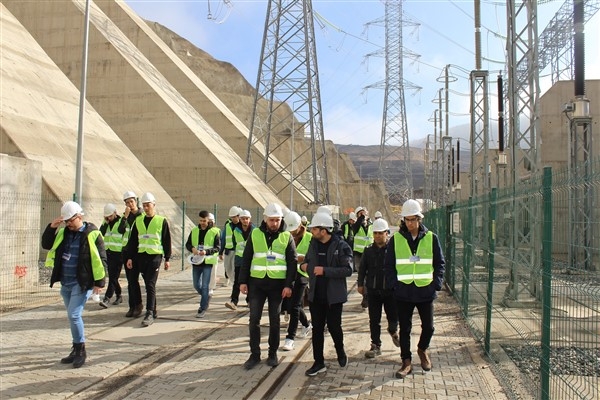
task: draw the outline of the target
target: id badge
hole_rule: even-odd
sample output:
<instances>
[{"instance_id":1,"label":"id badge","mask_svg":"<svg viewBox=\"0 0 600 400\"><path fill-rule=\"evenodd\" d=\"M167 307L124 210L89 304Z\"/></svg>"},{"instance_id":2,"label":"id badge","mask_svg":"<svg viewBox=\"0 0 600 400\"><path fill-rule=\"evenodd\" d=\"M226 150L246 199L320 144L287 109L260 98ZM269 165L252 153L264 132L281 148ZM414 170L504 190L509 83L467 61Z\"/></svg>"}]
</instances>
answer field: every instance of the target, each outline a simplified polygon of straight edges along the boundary
<instances>
[{"instance_id":1,"label":"id badge","mask_svg":"<svg viewBox=\"0 0 600 400\"><path fill-rule=\"evenodd\" d=\"M268 253L266 259L267 257L267 261L271 262L275 262L276 258L276 256L271 253Z\"/></svg>"},{"instance_id":2,"label":"id badge","mask_svg":"<svg viewBox=\"0 0 600 400\"><path fill-rule=\"evenodd\" d=\"M416 255L414 255L410 257L410 262L416 262L420 261L420 257Z\"/></svg>"},{"instance_id":3,"label":"id badge","mask_svg":"<svg viewBox=\"0 0 600 400\"><path fill-rule=\"evenodd\" d=\"M66 261L70 260L71 256L71 254L69 253L63 253L62 255L62 259Z\"/></svg>"},{"instance_id":4,"label":"id badge","mask_svg":"<svg viewBox=\"0 0 600 400\"><path fill-rule=\"evenodd\" d=\"M199 245L197 248L198 251L202 251L204 250L204 246L203 245Z\"/></svg>"}]
</instances>

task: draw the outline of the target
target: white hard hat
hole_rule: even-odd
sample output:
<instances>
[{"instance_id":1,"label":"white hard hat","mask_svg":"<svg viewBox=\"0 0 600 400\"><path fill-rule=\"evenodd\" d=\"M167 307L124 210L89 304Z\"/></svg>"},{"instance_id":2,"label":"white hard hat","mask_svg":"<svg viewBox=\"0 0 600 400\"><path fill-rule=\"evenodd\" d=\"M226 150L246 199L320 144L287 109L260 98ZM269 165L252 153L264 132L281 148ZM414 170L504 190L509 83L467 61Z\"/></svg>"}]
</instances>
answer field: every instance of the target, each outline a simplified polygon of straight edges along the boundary
<instances>
[{"instance_id":1,"label":"white hard hat","mask_svg":"<svg viewBox=\"0 0 600 400\"><path fill-rule=\"evenodd\" d=\"M292 231L297 230L301 223L301 218L299 214L293 211L291 211L285 216L284 220L286 224L286 230L291 232Z\"/></svg>"},{"instance_id":2,"label":"white hard hat","mask_svg":"<svg viewBox=\"0 0 600 400\"><path fill-rule=\"evenodd\" d=\"M283 217L283 212L282 208L279 204L275 203L271 203L266 206L263 215L267 217Z\"/></svg>"},{"instance_id":3,"label":"white hard hat","mask_svg":"<svg viewBox=\"0 0 600 400\"><path fill-rule=\"evenodd\" d=\"M400 214L401 217L413 216L417 216L421 218L423 218L423 216L421 206L419 202L413 199L410 199L405 201L402 207L402 210Z\"/></svg>"},{"instance_id":4,"label":"white hard hat","mask_svg":"<svg viewBox=\"0 0 600 400\"><path fill-rule=\"evenodd\" d=\"M188 256L187 261L190 264L194 265L198 265L202 263L204 261L205 257L204 255L198 255L200 254L194 255L192 254Z\"/></svg>"},{"instance_id":5,"label":"white hard hat","mask_svg":"<svg viewBox=\"0 0 600 400\"><path fill-rule=\"evenodd\" d=\"M208 220L213 222L214 224L215 220L215 217L213 213L209 213L208 216Z\"/></svg>"},{"instance_id":6,"label":"white hard hat","mask_svg":"<svg viewBox=\"0 0 600 400\"><path fill-rule=\"evenodd\" d=\"M130 198L135 198L137 197L135 193L136 192L130 191L126 191L123 195L123 199L124 201Z\"/></svg>"},{"instance_id":7,"label":"white hard hat","mask_svg":"<svg viewBox=\"0 0 600 400\"><path fill-rule=\"evenodd\" d=\"M240 219L242 217L246 217L251 218L251 214L249 210L241 210L239 214Z\"/></svg>"},{"instance_id":8,"label":"white hard hat","mask_svg":"<svg viewBox=\"0 0 600 400\"><path fill-rule=\"evenodd\" d=\"M143 194L141 198L141 203L155 203L156 201L156 200L153 194L149 192L147 192Z\"/></svg>"},{"instance_id":9,"label":"white hard hat","mask_svg":"<svg viewBox=\"0 0 600 400\"><path fill-rule=\"evenodd\" d=\"M332 211L330 207L325 206L321 206L317 209L316 214L322 213L326 213L330 215L332 215Z\"/></svg>"},{"instance_id":10,"label":"white hard hat","mask_svg":"<svg viewBox=\"0 0 600 400\"><path fill-rule=\"evenodd\" d=\"M365 210L365 208L361 206L357 206L359 207L356 207L355 212L354 210L355 214L357 214L361 211Z\"/></svg>"},{"instance_id":11,"label":"white hard hat","mask_svg":"<svg viewBox=\"0 0 600 400\"><path fill-rule=\"evenodd\" d=\"M307 223L308 221L307 217L306 216L302 216L301 218L301 222L303 223Z\"/></svg>"},{"instance_id":12,"label":"white hard hat","mask_svg":"<svg viewBox=\"0 0 600 400\"><path fill-rule=\"evenodd\" d=\"M238 216L242 210L238 207L236 206L232 206L229 211L228 216L231 217Z\"/></svg>"},{"instance_id":13,"label":"white hard hat","mask_svg":"<svg viewBox=\"0 0 600 400\"><path fill-rule=\"evenodd\" d=\"M382 232L389 231L389 226L387 221L382 218L380 218L374 221L372 226L373 232Z\"/></svg>"},{"instance_id":14,"label":"white hard hat","mask_svg":"<svg viewBox=\"0 0 600 400\"><path fill-rule=\"evenodd\" d=\"M350 212L348 216L348 219L351 220L356 220L357 216L356 218L356 213L354 212Z\"/></svg>"},{"instance_id":15,"label":"white hard hat","mask_svg":"<svg viewBox=\"0 0 600 400\"><path fill-rule=\"evenodd\" d=\"M381 218L383 217L381 212L380 211L376 211L374 215L375 218Z\"/></svg>"},{"instance_id":16,"label":"white hard hat","mask_svg":"<svg viewBox=\"0 0 600 400\"><path fill-rule=\"evenodd\" d=\"M66 221L78 214L83 215L83 211L80 205L77 203L73 201L68 201L63 204L63 205L61 209L61 216L64 222L65 221Z\"/></svg>"},{"instance_id":17,"label":"white hard hat","mask_svg":"<svg viewBox=\"0 0 600 400\"><path fill-rule=\"evenodd\" d=\"M115 205L111 203L107 203L104 207L104 216L107 217L111 215L116 211L116 207Z\"/></svg>"},{"instance_id":18,"label":"white hard hat","mask_svg":"<svg viewBox=\"0 0 600 400\"><path fill-rule=\"evenodd\" d=\"M334 225L332 216L326 213L318 213L313 216L313 217L309 226L309 228L318 227L320 227L332 229Z\"/></svg>"}]
</instances>

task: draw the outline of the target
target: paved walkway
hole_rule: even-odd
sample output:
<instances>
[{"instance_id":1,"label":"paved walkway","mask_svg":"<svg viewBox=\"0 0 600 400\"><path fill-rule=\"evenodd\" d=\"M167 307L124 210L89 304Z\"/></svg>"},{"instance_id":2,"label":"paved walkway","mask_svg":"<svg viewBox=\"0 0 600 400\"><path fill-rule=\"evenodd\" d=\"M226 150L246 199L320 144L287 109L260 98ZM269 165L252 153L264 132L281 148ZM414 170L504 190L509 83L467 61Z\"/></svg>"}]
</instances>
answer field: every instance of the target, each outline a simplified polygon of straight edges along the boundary
<instances>
[{"instance_id":1,"label":"paved walkway","mask_svg":"<svg viewBox=\"0 0 600 400\"><path fill-rule=\"evenodd\" d=\"M312 365L312 350L309 339L296 339L296 349L290 352L279 351L281 365L270 369L264 362L251 371L245 371L242 366L248 355L247 308L234 312L223 307L231 289L220 286L216 291L205 319L196 319L197 299L191 283L190 271L161 273L158 283L158 319L151 327L141 328L141 319L124 318L127 305L113 306L106 310L88 301L84 315L86 328L88 360L80 370L58 362L69 352L71 340L63 305L56 290L56 302L44 306L1 315L0 399L192 399L399 399L503 399L507 398L462 319L457 305L445 291L436 302L436 329L431 348L433 370L424 374L417 365L414 373L403 380L393 377L400 364L399 352L387 334L382 335L383 354L375 359L364 359L364 353L369 347L368 316L360 307L360 296L353 288L344 309L343 322L349 365L344 368L338 367L331 337L326 337L326 352L327 372L309 379L303 372ZM414 323L412 344L416 346L420 324L417 317ZM266 360L266 329L263 329L263 356ZM349 278L349 288L354 285L355 275ZM262 322L266 325L269 318L264 314ZM282 345L285 333L282 328Z\"/></svg>"}]
</instances>

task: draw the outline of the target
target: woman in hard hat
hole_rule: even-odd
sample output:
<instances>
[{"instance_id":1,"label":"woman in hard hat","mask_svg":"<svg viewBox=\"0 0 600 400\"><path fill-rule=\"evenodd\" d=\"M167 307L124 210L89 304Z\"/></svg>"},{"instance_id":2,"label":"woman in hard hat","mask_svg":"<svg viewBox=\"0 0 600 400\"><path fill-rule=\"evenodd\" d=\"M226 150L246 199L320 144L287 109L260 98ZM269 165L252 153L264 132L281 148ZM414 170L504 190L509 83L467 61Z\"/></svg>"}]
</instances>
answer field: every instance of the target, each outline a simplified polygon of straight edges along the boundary
<instances>
[{"instance_id":1,"label":"woman in hard hat","mask_svg":"<svg viewBox=\"0 0 600 400\"><path fill-rule=\"evenodd\" d=\"M94 290L98 293L105 285L105 271L107 267L107 258L103 239L97 227L92 223L83 221L83 210L77 202L68 201L61 207L61 216L54 219L46 228L42 237L42 247L48 250L45 266L53 268L49 287L59 281L61 285L60 292L66 308L70 326L73 343L72 351L68 356L61 359L62 364L73 364L73 368L79 368L84 364L87 356L85 345L84 325L82 315L85 303ZM67 229L59 227L64 223Z\"/></svg>"},{"instance_id":2,"label":"woman in hard hat","mask_svg":"<svg viewBox=\"0 0 600 400\"><path fill-rule=\"evenodd\" d=\"M404 224L397 233L393 235L388 244L388 249L384 265L387 286L393 288L395 298L397 303L398 319L400 327L400 343L402 366L396 373L396 377L403 378L412 372L412 357L410 340L413 311L417 308L421 321L421 332L417 348L417 353L420 359L422 369L427 372L433 367L427 351L434 332L433 302L442 288L445 266L445 261L437 235L428 229L421 223L423 216L420 203L410 198L403 205L401 214Z\"/></svg>"}]
</instances>

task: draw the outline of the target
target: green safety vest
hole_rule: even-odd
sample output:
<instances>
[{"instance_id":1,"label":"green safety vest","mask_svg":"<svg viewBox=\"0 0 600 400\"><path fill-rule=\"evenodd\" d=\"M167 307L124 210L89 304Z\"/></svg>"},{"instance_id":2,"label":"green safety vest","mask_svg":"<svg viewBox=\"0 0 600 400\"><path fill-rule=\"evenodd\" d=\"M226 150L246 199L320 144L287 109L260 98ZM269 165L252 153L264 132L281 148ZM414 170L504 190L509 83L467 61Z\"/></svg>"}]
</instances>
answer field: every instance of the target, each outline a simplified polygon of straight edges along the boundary
<instances>
[{"instance_id":1,"label":"green safety vest","mask_svg":"<svg viewBox=\"0 0 600 400\"><path fill-rule=\"evenodd\" d=\"M105 277L105 271L99 251L96 245L96 239L102 234L97 230L93 230L87 236L88 242L90 249L90 256L92 268L93 278L96 281ZM47 267L54 267L54 263L57 249L64 239L65 228L60 228L57 233L52 247L49 251L46 258L45 265Z\"/></svg>"},{"instance_id":2,"label":"green safety vest","mask_svg":"<svg viewBox=\"0 0 600 400\"><path fill-rule=\"evenodd\" d=\"M206 247L214 248L215 237L219 235L219 231L212 228L208 229L205 235L204 240L203 248L201 249L198 248L199 242L199 234L200 230L197 226L192 229L191 234L191 241L192 247L195 247L199 250L205 250ZM218 263L218 253L218 252L213 254L204 256L204 263L213 265Z\"/></svg>"},{"instance_id":3,"label":"green safety vest","mask_svg":"<svg viewBox=\"0 0 600 400\"><path fill-rule=\"evenodd\" d=\"M136 218L135 222L138 232L138 239L139 243L138 248L138 253L157 254L164 254L161 238L162 234L162 227L165 217L156 215L152 218L147 229L144 223L145 214L142 214Z\"/></svg>"},{"instance_id":4,"label":"green safety vest","mask_svg":"<svg viewBox=\"0 0 600 400\"><path fill-rule=\"evenodd\" d=\"M418 287L428 286L433 280L433 235L429 230L419 242L415 256L417 256L419 260L410 260L413 256L409 245L405 237L398 232L394 234L394 242L396 265L397 280L405 284L409 284L414 283Z\"/></svg>"},{"instance_id":5,"label":"green safety vest","mask_svg":"<svg viewBox=\"0 0 600 400\"><path fill-rule=\"evenodd\" d=\"M235 255L235 256L242 257L245 249L246 244L246 240L243 238L243 234L242 231L236 228L233 233L234 236L236 240ZM252 230L251 232L255 229L252 226Z\"/></svg>"},{"instance_id":6,"label":"green safety vest","mask_svg":"<svg viewBox=\"0 0 600 400\"><path fill-rule=\"evenodd\" d=\"M234 248L234 244L233 239L234 232L231 226L231 220L228 220L226 224L225 225L225 241L224 248L229 250Z\"/></svg>"},{"instance_id":7,"label":"green safety vest","mask_svg":"<svg viewBox=\"0 0 600 400\"><path fill-rule=\"evenodd\" d=\"M355 233L354 239L353 250L359 253L363 253L365 248L369 246L373 241L373 228L371 223L368 227L367 233L362 225L356 234Z\"/></svg>"},{"instance_id":8,"label":"green safety vest","mask_svg":"<svg viewBox=\"0 0 600 400\"><path fill-rule=\"evenodd\" d=\"M106 249L115 252L121 252L123 247L126 242L123 235L118 232L118 228L119 222L114 222L112 229L107 223L107 228L106 232L104 236L104 241Z\"/></svg>"},{"instance_id":9,"label":"green safety vest","mask_svg":"<svg viewBox=\"0 0 600 400\"><path fill-rule=\"evenodd\" d=\"M273 242L270 249L268 248L265 235L260 229L254 229L251 234L254 253L250 268L250 276L254 278L264 278L267 274L270 279L285 279L287 271L286 255L286 251L290 238L290 232L280 232L279 235Z\"/></svg>"},{"instance_id":10,"label":"green safety vest","mask_svg":"<svg viewBox=\"0 0 600 400\"><path fill-rule=\"evenodd\" d=\"M305 256L308 250L309 245L312 238L312 234L306 231L296 249L297 250L297 254L300 255ZM297 272L303 276L308 278L309 277L308 273L303 271L300 267L301 264L299 263L297 268Z\"/></svg>"}]
</instances>

